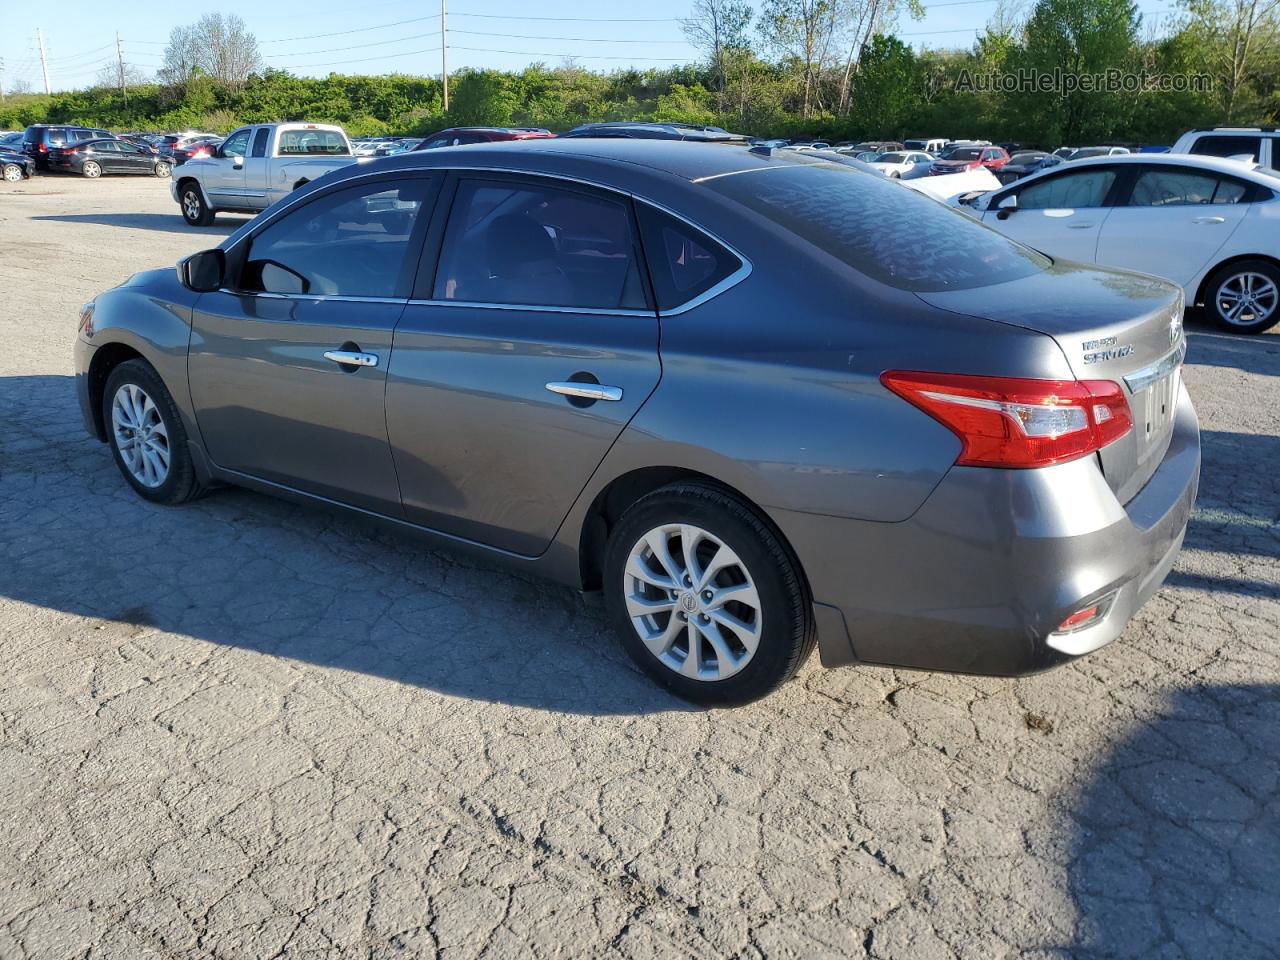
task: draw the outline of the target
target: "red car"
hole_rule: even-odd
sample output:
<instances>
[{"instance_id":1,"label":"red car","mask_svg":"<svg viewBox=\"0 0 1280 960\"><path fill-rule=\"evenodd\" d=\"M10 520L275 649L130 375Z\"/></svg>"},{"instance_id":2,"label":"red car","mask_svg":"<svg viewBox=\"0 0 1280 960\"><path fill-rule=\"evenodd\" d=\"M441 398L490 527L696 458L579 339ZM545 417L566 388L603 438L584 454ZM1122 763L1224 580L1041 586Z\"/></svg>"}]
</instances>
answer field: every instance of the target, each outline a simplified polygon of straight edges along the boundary
<instances>
[{"instance_id":1,"label":"red car","mask_svg":"<svg viewBox=\"0 0 1280 960\"><path fill-rule=\"evenodd\" d=\"M556 135L543 128L460 127L441 130L427 137L416 147L415 151L455 145L489 142L552 138Z\"/></svg>"},{"instance_id":2,"label":"red car","mask_svg":"<svg viewBox=\"0 0 1280 960\"><path fill-rule=\"evenodd\" d=\"M955 146L947 148L933 164L930 170L931 175L952 174L982 168L986 168L993 171L998 170L1007 164L1010 159L1008 152L1003 147L976 145L978 146Z\"/></svg>"}]
</instances>

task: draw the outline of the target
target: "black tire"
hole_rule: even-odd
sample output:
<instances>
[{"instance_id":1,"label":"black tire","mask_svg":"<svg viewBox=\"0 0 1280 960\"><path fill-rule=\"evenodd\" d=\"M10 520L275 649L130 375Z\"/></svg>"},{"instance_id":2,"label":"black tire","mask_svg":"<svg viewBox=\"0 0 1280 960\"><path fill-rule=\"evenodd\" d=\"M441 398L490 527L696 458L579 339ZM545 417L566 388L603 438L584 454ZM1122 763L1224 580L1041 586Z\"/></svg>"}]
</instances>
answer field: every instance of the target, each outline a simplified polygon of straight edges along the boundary
<instances>
[{"instance_id":1,"label":"black tire","mask_svg":"<svg viewBox=\"0 0 1280 960\"><path fill-rule=\"evenodd\" d=\"M1266 260L1244 260L1235 262L1221 268L1213 274L1205 287L1204 307L1207 316L1219 329L1240 334L1257 334L1269 329L1280 322L1280 268ZM1249 274L1264 277L1273 285L1271 295L1259 305L1271 311L1261 318L1251 321L1241 322L1230 320L1226 309L1232 301L1223 297L1224 289L1240 282L1239 278Z\"/></svg>"},{"instance_id":2,"label":"black tire","mask_svg":"<svg viewBox=\"0 0 1280 960\"><path fill-rule=\"evenodd\" d=\"M118 468L126 480L141 497L153 502L168 505L183 504L204 492L197 478L181 417L170 393L153 367L144 360L134 359L118 365L108 377L103 394L103 416L109 445ZM169 466L166 478L156 486L148 486L137 479L127 466L119 445L120 441L113 424L112 404L117 394L126 384L140 387L152 401L168 437Z\"/></svg>"},{"instance_id":3,"label":"black tire","mask_svg":"<svg viewBox=\"0 0 1280 960\"><path fill-rule=\"evenodd\" d=\"M166 179L170 177L172 173L172 166L166 161L158 161L154 166L154 175L158 178Z\"/></svg>"},{"instance_id":4,"label":"black tire","mask_svg":"<svg viewBox=\"0 0 1280 960\"><path fill-rule=\"evenodd\" d=\"M609 617L629 655L646 674L684 699L710 708L744 705L770 694L793 676L813 649L816 639L811 606L797 560L779 536L759 514L730 493L708 484L690 482L671 484L643 497L626 510L609 535L603 567L605 601ZM701 680L682 675L662 661L644 643L626 608L626 569L632 548L648 533L663 524L693 523L729 546L748 569L759 596L761 627L756 651L739 671L721 680ZM677 617L678 603L668 616Z\"/></svg>"},{"instance_id":5,"label":"black tire","mask_svg":"<svg viewBox=\"0 0 1280 960\"><path fill-rule=\"evenodd\" d=\"M12 163L5 163L0 174L6 182L20 182L24 177L25 172L20 164Z\"/></svg>"},{"instance_id":6,"label":"black tire","mask_svg":"<svg viewBox=\"0 0 1280 960\"><path fill-rule=\"evenodd\" d=\"M182 215L188 225L200 227L212 225L216 215L214 211L209 208L198 185L193 180L181 185L179 192L179 202Z\"/></svg>"}]
</instances>

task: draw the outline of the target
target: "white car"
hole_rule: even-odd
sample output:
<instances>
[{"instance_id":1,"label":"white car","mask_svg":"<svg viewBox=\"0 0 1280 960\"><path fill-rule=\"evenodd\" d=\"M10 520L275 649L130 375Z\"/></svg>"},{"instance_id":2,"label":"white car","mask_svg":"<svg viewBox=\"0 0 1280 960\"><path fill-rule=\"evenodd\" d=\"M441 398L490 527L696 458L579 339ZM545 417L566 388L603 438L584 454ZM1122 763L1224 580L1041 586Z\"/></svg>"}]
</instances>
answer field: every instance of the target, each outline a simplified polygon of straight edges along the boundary
<instances>
[{"instance_id":1,"label":"white car","mask_svg":"<svg viewBox=\"0 0 1280 960\"><path fill-rule=\"evenodd\" d=\"M1169 279L1183 286L1188 304L1203 303L1207 316L1224 329L1239 333L1258 333L1280 322L1280 175L1263 167L1215 157L1169 154L1144 154L1078 160L1038 173L978 199L972 207L985 224L1051 256L1137 271Z\"/></svg>"},{"instance_id":2,"label":"white car","mask_svg":"<svg viewBox=\"0 0 1280 960\"><path fill-rule=\"evenodd\" d=\"M1219 127L1193 130L1183 134L1171 148L1171 153L1185 153L1234 158L1246 158L1261 165L1280 170L1280 129L1273 127Z\"/></svg>"},{"instance_id":3,"label":"white car","mask_svg":"<svg viewBox=\"0 0 1280 960\"><path fill-rule=\"evenodd\" d=\"M890 178L911 179L925 175L935 159L926 152L898 151L881 154L875 161L870 161L871 165Z\"/></svg>"},{"instance_id":4,"label":"white car","mask_svg":"<svg viewBox=\"0 0 1280 960\"><path fill-rule=\"evenodd\" d=\"M175 172L171 184L172 197L179 205L184 219L191 226L208 226L220 211L257 213L299 187L337 168L356 162L349 140L340 126L304 123L279 123L243 127L230 134L210 156L188 161Z\"/></svg>"}]
</instances>

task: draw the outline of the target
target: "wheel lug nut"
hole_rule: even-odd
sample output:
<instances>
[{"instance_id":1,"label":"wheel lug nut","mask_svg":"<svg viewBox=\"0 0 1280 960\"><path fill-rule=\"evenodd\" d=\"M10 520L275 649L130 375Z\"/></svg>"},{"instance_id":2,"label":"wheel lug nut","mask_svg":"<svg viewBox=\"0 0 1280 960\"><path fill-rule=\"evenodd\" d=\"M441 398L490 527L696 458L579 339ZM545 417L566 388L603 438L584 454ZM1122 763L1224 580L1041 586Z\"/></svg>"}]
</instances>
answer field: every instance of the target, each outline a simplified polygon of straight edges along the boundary
<instances>
[{"instance_id":1,"label":"wheel lug nut","mask_svg":"<svg viewBox=\"0 0 1280 960\"><path fill-rule=\"evenodd\" d=\"M690 575L685 575L683 581L685 586L692 586L692 581Z\"/></svg>"},{"instance_id":2,"label":"wheel lug nut","mask_svg":"<svg viewBox=\"0 0 1280 960\"><path fill-rule=\"evenodd\" d=\"M710 589L703 592L702 597L704 601L711 601L713 598L713 593Z\"/></svg>"},{"instance_id":3,"label":"wheel lug nut","mask_svg":"<svg viewBox=\"0 0 1280 960\"><path fill-rule=\"evenodd\" d=\"M707 614L703 613L699 615L699 621L703 623L707 623L710 621L710 617Z\"/></svg>"},{"instance_id":4,"label":"wheel lug nut","mask_svg":"<svg viewBox=\"0 0 1280 960\"><path fill-rule=\"evenodd\" d=\"M683 612L679 612L678 616L681 621L687 621L689 616Z\"/></svg>"}]
</instances>

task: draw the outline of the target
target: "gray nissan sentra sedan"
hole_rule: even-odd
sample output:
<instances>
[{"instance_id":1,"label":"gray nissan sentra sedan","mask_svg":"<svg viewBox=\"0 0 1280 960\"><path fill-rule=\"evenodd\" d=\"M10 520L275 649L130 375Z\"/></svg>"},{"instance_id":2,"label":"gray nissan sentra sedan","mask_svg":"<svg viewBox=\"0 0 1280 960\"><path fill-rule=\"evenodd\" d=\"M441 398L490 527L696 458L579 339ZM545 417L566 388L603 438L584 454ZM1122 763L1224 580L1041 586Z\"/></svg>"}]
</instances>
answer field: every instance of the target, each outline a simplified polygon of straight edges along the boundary
<instances>
[{"instance_id":1,"label":"gray nissan sentra sedan","mask_svg":"<svg viewBox=\"0 0 1280 960\"><path fill-rule=\"evenodd\" d=\"M715 706L750 702L789 679L817 643L824 666L864 663L1009 676L1048 668L1108 644L1164 580L1180 548L1199 479L1199 425L1180 376L1184 350L1181 290L1154 278L1049 259L893 181L799 152L657 141L553 140L415 153L337 171L290 195L222 242L168 270L145 271L83 308L75 351L78 391L88 431L109 445L125 480L146 500L178 505L221 483L355 511L439 543L466 546L585 590L600 591L626 649L648 674L688 699Z\"/></svg>"}]
</instances>

